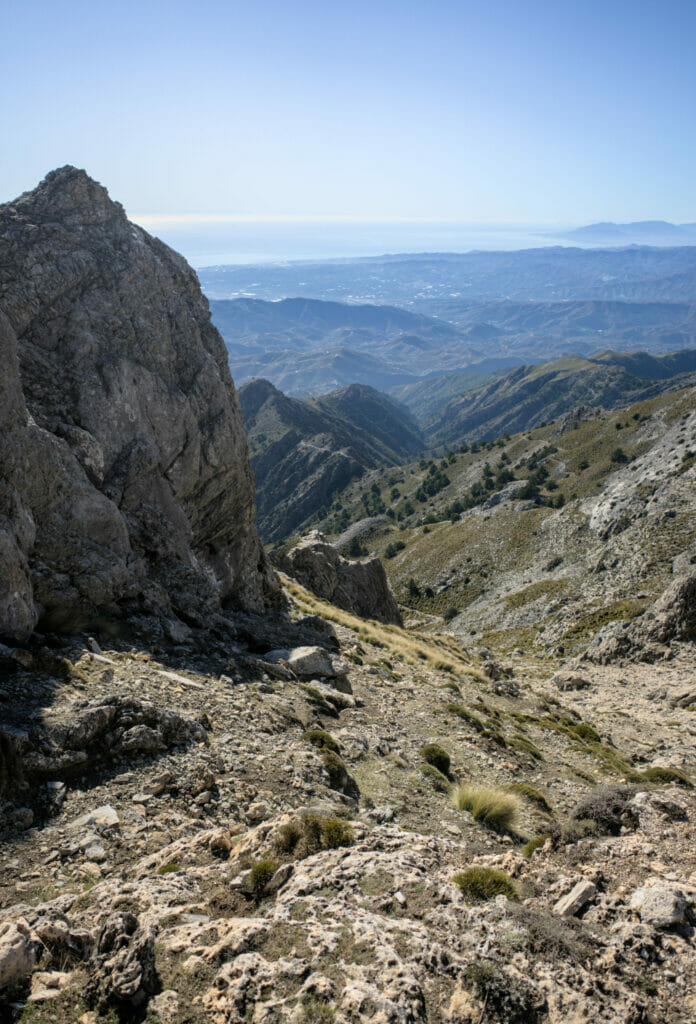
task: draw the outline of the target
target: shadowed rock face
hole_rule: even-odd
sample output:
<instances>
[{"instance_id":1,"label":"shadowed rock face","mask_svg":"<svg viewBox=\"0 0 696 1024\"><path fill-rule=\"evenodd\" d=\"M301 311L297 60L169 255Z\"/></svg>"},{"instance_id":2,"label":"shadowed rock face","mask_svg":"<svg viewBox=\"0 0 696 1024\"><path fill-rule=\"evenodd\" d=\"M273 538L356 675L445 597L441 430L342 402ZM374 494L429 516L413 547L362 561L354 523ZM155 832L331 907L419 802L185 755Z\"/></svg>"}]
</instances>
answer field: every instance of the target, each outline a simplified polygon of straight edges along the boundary
<instances>
[{"instance_id":1,"label":"shadowed rock face","mask_svg":"<svg viewBox=\"0 0 696 1024\"><path fill-rule=\"evenodd\" d=\"M67 166L50 174L36 189L0 208L0 352L3 368L0 397L0 635L22 639L38 621L51 629L74 629L97 613L120 615L132 610L173 612L194 624L221 604L259 611L278 593L275 578L267 566L254 526L254 493L241 414L221 338L213 325L196 277L183 258L127 220L123 208L83 172Z\"/></svg>"},{"instance_id":2,"label":"shadowed rock face","mask_svg":"<svg viewBox=\"0 0 696 1024\"><path fill-rule=\"evenodd\" d=\"M354 561L343 558L319 531L312 531L286 554L275 553L271 556L278 568L294 578L318 596L355 615L401 626L402 620L398 606L391 592L383 565L378 558Z\"/></svg>"}]
</instances>

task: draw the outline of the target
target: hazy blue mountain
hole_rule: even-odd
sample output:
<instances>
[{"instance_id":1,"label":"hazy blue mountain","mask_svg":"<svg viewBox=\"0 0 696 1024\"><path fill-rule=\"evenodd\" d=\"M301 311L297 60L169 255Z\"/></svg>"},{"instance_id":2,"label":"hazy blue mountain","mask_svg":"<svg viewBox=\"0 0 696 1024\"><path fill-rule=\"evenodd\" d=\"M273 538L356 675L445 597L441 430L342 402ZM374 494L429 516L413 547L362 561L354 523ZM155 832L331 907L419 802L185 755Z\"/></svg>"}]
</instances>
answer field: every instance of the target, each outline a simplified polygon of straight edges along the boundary
<instances>
[{"instance_id":1,"label":"hazy blue mountain","mask_svg":"<svg viewBox=\"0 0 696 1024\"><path fill-rule=\"evenodd\" d=\"M399 396L400 389L437 374L447 374L482 375L507 367L572 354L591 356L600 350L631 351L642 349L656 353L696 346L696 302L628 302L612 300L571 300L562 302L474 301L451 297L441 303L442 318L432 318L406 310L378 305L357 305L300 298L274 302L246 299L211 302L213 318L225 338L232 374L240 385L260 375L291 396L320 394L358 381Z\"/></svg>"},{"instance_id":2,"label":"hazy blue mountain","mask_svg":"<svg viewBox=\"0 0 696 1024\"><path fill-rule=\"evenodd\" d=\"M679 224L658 220L656 221L641 221L625 223L601 222L584 226L564 233L563 237L578 243L588 243L594 245L656 245L661 246L692 245L696 244L696 223Z\"/></svg>"},{"instance_id":3,"label":"hazy blue mountain","mask_svg":"<svg viewBox=\"0 0 696 1024\"><path fill-rule=\"evenodd\" d=\"M544 302L567 300L696 301L696 246L592 249L555 247L507 252L433 253L250 266L224 266L205 268L198 273L204 290L210 299L252 298L273 300L296 296L335 301L395 305L434 316L441 316L443 307L454 299L464 302L499 299Z\"/></svg>"}]
</instances>

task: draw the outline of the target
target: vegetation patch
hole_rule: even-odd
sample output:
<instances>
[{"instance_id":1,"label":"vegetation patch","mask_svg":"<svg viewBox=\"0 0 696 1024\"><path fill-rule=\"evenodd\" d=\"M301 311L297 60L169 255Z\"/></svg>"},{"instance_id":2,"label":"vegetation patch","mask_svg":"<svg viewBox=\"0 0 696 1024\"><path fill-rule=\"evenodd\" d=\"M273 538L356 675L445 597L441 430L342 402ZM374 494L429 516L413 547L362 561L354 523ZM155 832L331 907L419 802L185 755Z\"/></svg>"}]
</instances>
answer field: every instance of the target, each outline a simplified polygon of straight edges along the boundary
<instances>
[{"instance_id":1,"label":"vegetation patch","mask_svg":"<svg viewBox=\"0 0 696 1024\"><path fill-rule=\"evenodd\" d=\"M332 751L337 754L340 754L341 750L340 746L330 733L322 729L312 729L305 732L302 737L303 740L318 748Z\"/></svg>"},{"instance_id":2,"label":"vegetation patch","mask_svg":"<svg viewBox=\"0 0 696 1024\"><path fill-rule=\"evenodd\" d=\"M469 811L475 820L497 830L510 830L515 824L519 815L521 804L518 796L500 787L464 785L459 785L453 790L452 799L456 809Z\"/></svg>"},{"instance_id":3,"label":"vegetation patch","mask_svg":"<svg viewBox=\"0 0 696 1024\"><path fill-rule=\"evenodd\" d=\"M513 783L505 787L511 792L520 795L535 804L545 813L551 815L553 814L553 809L544 793L532 786L526 783Z\"/></svg>"},{"instance_id":4,"label":"vegetation patch","mask_svg":"<svg viewBox=\"0 0 696 1024\"><path fill-rule=\"evenodd\" d=\"M474 901L489 901L501 894L513 902L518 902L520 898L516 885L507 873L492 868L476 866L454 876L453 881L467 899Z\"/></svg>"},{"instance_id":5,"label":"vegetation patch","mask_svg":"<svg viewBox=\"0 0 696 1024\"><path fill-rule=\"evenodd\" d=\"M443 747L436 743L429 743L422 747L420 751L420 755L428 764L433 766L444 776L448 776L450 771L451 763L450 755Z\"/></svg>"}]
</instances>

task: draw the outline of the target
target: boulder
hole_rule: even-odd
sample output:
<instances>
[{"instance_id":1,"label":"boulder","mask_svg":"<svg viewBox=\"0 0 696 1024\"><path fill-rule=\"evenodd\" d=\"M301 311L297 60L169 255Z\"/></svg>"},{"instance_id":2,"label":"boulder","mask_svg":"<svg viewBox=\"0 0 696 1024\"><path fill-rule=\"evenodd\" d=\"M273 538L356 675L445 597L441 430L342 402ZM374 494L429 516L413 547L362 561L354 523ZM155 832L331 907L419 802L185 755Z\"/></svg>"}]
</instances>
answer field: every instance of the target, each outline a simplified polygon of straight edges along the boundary
<instances>
[{"instance_id":1,"label":"boulder","mask_svg":"<svg viewBox=\"0 0 696 1024\"><path fill-rule=\"evenodd\" d=\"M679 889L663 885L656 885L649 887L642 887L636 890L631 897L630 906L639 913L641 920L657 929L665 929L685 923L688 904L684 895Z\"/></svg>"},{"instance_id":2,"label":"boulder","mask_svg":"<svg viewBox=\"0 0 696 1024\"><path fill-rule=\"evenodd\" d=\"M29 978L40 965L47 952L44 945L25 919L20 918L0 923L0 994L10 993L24 985Z\"/></svg>"},{"instance_id":3,"label":"boulder","mask_svg":"<svg viewBox=\"0 0 696 1024\"><path fill-rule=\"evenodd\" d=\"M565 917L573 916L581 912L584 907L596 896L596 888L595 884L586 879L580 879L570 892L558 900L553 909L554 914Z\"/></svg>"},{"instance_id":4,"label":"boulder","mask_svg":"<svg viewBox=\"0 0 696 1024\"><path fill-rule=\"evenodd\" d=\"M225 604L259 611L278 599L278 588L254 529L254 492L240 408L228 367L224 343L213 325L196 276L180 256L127 220L124 209L84 172L66 166L49 174L37 188L0 207L0 430L0 637L23 642L38 622L52 630L74 631L98 616L118 617L139 610L201 623L210 610Z\"/></svg>"},{"instance_id":5,"label":"boulder","mask_svg":"<svg viewBox=\"0 0 696 1024\"><path fill-rule=\"evenodd\" d=\"M391 592L383 565L378 558L351 560L342 557L320 532L312 531L285 555L274 557L274 564L319 597L353 614L385 623L402 624L401 614Z\"/></svg>"},{"instance_id":6,"label":"boulder","mask_svg":"<svg viewBox=\"0 0 696 1024\"><path fill-rule=\"evenodd\" d=\"M623 658L636 661L652 662L670 655L668 645L673 641L696 642L696 568L692 568L687 573L677 578L645 612L630 623L612 623L599 631L583 656L586 660L600 664L608 664Z\"/></svg>"}]
</instances>

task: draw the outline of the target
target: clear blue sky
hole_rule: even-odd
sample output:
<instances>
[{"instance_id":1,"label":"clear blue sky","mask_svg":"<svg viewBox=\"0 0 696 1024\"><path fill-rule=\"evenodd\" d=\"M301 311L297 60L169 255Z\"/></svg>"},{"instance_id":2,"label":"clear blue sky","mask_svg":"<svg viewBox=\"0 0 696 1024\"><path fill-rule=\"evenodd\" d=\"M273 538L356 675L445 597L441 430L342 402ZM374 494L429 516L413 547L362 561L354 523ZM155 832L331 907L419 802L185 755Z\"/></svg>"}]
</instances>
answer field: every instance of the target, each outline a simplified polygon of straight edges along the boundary
<instances>
[{"instance_id":1,"label":"clear blue sky","mask_svg":"<svg viewBox=\"0 0 696 1024\"><path fill-rule=\"evenodd\" d=\"M395 217L466 221L573 222L659 218L696 221L696 59L696 4L692 2L493 0L332 2L261 0L254 2L121 0L117 3L4 0L0 65L0 202L32 187L49 169L69 162L87 168L132 213Z\"/></svg>"}]
</instances>

